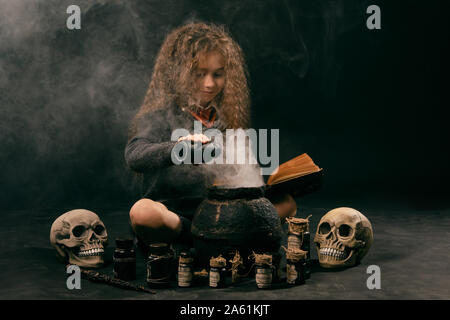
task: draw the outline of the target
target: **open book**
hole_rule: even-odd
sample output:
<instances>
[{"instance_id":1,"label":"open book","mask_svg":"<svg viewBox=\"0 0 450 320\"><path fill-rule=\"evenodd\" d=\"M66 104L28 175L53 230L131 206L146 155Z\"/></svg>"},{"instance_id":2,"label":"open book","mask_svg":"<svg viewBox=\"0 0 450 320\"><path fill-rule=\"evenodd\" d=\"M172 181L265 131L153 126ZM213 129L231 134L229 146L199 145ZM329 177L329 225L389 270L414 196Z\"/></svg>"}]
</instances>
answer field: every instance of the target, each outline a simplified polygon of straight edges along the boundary
<instances>
[{"instance_id":1,"label":"open book","mask_svg":"<svg viewBox=\"0 0 450 320\"><path fill-rule=\"evenodd\" d=\"M281 164L275 172L269 178L266 185L266 194L272 194L280 192L287 192L295 196L300 196L304 194L316 191L321 186L323 173L322 169L316 165L310 157L305 153L304 153L296 157Z\"/></svg>"}]
</instances>

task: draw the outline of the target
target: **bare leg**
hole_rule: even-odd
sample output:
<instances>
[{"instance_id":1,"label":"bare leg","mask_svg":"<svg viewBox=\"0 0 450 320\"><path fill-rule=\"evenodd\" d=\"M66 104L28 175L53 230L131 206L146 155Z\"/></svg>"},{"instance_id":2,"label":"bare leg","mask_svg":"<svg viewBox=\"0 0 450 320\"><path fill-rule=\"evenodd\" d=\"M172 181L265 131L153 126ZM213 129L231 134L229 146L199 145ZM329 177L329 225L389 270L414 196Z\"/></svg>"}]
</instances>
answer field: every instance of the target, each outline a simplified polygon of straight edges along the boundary
<instances>
[{"instance_id":1,"label":"bare leg","mask_svg":"<svg viewBox=\"0 0 450 320\"><path fill-rule=\"evenodd\" d=\"M167 209L165 205L159 202L148 199L141 199L134 204L130 211L130 219L133 228L140 240L147 244L158 242L165 242L170 243L174 241L178 236L180 234L182 225L179 216L175 213Z\"/></svg>"},{"instance_id":2,"label":"bare leg","mask_svg":"<svg viewBox=\"0 0 450 320\"><path fill-rule=\"evenodd\" d=\"M141 199L134 204L130 211L130 218L132 226L138 237L146 244L161 242L171 243L178 237L181 231L182 224L179 216L175 213L167 209L165 205L159 202L148 199ZM284 194L270 200L275 207L282 223L284 223L287 217L295 216L297 210L297 206L293 197L288 194Z\"/></svg>"}]
</instances>

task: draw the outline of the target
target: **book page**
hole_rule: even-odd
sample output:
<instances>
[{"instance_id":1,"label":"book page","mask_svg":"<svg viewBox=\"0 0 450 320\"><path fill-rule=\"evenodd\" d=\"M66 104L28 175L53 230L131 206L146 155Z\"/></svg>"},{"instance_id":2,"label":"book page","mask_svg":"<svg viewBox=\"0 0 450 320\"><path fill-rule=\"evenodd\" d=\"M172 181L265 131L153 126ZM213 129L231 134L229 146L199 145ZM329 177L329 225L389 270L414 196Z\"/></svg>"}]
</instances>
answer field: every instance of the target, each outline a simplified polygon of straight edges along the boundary
<instances>
[{"instance_id":1,"label":"book page","mask_svg":"<svg viewBox=\"0 0 450 320\"><path fill-rule=\"evenodd\" d=\"M304 153L280 165L276 174L270 176L267 182L268 186L289 180L310 174L321 170L306 153Z\"/></svg>"}]
</instances>

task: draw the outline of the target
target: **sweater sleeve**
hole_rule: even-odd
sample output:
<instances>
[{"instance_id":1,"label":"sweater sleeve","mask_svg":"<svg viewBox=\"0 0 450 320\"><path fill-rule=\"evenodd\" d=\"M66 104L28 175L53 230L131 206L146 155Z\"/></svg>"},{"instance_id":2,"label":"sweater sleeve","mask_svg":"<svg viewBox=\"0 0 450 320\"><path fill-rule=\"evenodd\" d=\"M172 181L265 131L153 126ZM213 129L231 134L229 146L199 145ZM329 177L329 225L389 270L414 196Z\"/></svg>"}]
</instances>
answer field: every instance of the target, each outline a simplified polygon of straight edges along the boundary
<instances>
[{"instance_id":1,"label":"sweater sleeve","mask_svg":"<svg viewBox=\"0 0 450 320\"><path fill-rule=\"evenodd\" d=\"M170 141L171 132L169 127L163 116L158 112L154 112L154 113L144 116L138 121L136 135L129 140L125 149L125 160L128 166L134 171L142 173L147 172L151 170L163 168L172 165L171 152L177 141Z\"/></svg>"}]
</instances>

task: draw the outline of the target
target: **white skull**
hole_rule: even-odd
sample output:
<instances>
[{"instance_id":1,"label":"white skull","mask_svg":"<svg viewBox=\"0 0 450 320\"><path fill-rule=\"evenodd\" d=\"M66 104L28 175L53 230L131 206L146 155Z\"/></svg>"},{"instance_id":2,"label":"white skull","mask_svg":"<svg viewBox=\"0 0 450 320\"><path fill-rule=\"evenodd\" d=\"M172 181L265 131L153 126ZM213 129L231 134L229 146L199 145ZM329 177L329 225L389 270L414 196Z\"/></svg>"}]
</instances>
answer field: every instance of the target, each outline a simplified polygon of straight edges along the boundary
<instances>
[{"instance_id":1,"label":"white skull","mask_svg":"<svg viewBox=\"0 0 450 320\"><path fill-rule=\"evenodd\" d=\"M53 222L50 232L50 241L52 245L57 251L58 256L65 262L83 267L92 268L101 267L104 263L104 249L108 243L108 238L107 231L104 224L96 214L90 211L83 209L76 209L65 213L60 216Z\"/></svg>"},{"instance_id":2,"label":"white skull","mask_svg":"<svg viewBox=\"0 0 450 320\"><path fill-rule=\"evenodd\" d=\"M330 211L322 217L318 225L314 241L316 245L320 265L325 268L350 267L358 264L368 251L373 241L373 231L370 221L361 213L354 209L346 207L340 207Z\"/></svg>"}]
</instances>

